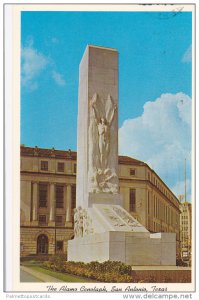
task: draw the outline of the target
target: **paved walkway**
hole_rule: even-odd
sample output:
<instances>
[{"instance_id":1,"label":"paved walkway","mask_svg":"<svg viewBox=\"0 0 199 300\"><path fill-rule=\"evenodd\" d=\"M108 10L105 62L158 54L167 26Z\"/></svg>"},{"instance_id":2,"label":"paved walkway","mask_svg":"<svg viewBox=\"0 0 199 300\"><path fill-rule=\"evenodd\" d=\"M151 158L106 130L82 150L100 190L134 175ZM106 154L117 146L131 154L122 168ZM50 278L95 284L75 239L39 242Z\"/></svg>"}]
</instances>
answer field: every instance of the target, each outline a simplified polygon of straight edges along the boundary
<instances>
[{"instance_id":1,"label":"paved walkway","mask_svg":"<svg viewBox=\"0 0 199 300\"><path fill-rule=\"evenodd\" d=\"M33 281L27 281L29 276L29 279L30 280L34 280L35 283L37 279L39 283L40 282L64 282L60 280L51 276L38 271L32 269L28 267L22 266L20 267L21 271L22 277L21 277L23 280L25 275L24 272L29 274L28 275L25 280L20 282L31 282Z\"/></svg>"},{"instance_id":2,"label":"paved walkway","mask_svg":"<svg viewBox=\"0 0 199 300\"><path fill-rule=\"evenodd\" d=\"M20 282L43 282L40 280L36 277L32 275L21 269L20 272Z\"/></svg>"}]
</instances>

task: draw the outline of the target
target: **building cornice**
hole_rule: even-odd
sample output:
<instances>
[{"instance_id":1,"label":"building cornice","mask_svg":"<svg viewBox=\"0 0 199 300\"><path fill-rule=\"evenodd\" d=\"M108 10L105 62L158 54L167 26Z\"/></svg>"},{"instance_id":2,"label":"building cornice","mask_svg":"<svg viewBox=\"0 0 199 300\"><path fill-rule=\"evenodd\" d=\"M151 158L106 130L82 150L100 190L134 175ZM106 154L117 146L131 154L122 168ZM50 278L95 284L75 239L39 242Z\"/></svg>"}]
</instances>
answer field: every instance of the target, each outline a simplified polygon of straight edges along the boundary
<instances>
[{"instance_id":1,"label":"building cornice","mask_svg":"<svg viewBox=\"0 0 199 300\"><path fill-rule=\"evenodd\" d=\"M40 172L36 171L21 171L21 175L39 175L37 176L42 175L42 176L45 175L50 176L67 177L71 177L75 178L76 176L76 174L72 173L68 174L64 173L46 172L38 171Z\"/></svg>"}]
</instances>

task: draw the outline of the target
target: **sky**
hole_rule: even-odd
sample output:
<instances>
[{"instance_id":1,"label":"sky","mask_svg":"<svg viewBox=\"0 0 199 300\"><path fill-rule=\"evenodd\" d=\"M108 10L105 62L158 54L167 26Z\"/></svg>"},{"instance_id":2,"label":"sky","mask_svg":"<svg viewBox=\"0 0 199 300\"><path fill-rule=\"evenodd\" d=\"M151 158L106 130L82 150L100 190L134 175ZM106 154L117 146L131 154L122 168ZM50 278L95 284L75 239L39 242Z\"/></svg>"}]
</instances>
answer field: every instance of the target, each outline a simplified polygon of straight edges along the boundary
<instances>
[{"instance_id":1,"label":"sky","mask_svg":"<svg viewBox=\"0 0 199 300\"><path fill-rule=\"evenodd\" d=\"M187 200L191 201L191 130L192 65L192 16L190 12L175 13L171 12L47 12L30 12L21 13L21 144L34 147L76 150L77 144L77 120L79 64L87 44L116 48L119 52L119 154L126 155L145 161L165 182L177 196L184 193L184 167L186 158L187 184Z\"/></svg>"}]
</instances>

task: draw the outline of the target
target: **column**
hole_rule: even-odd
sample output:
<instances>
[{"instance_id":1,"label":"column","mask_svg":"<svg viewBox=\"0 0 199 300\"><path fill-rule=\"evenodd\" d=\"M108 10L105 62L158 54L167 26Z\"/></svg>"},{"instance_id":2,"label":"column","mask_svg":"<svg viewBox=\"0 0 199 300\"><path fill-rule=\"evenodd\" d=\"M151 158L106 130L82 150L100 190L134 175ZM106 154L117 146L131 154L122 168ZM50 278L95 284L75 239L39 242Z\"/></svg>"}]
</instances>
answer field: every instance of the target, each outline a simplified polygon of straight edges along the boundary
<instances>
[{"instance_id":1,"label":"column","mask_svg":"<svg viewBox=\"0 0 199 300\"><path fill-rule=\"evenodd\" d=\"M71 192L72 190L71 185L67 185L66 188L66 222L70 222L72 221L71 210L72 199L71 196L72 193Z\"/></svg>"},{"instance_id":2,"label":"column","mask_svg":"<svg viewBox=\"0 0 199 300\"><path fill-rule=\"evenodd\" d=\"M54 183L50 183L49 195L50 209L49 221L49 225L50 225L54 226L55 224L55 185Z\"/></svg>"},{"instance_id":3,"label":"column","mask_svg":"<svg viewBox=\"0 0 199 300\"><path fill-rule=\"evenodd\" d=\"M38 222L38 216L37 212L38 208L38 182L33 182L33 192L32 207L32 222L34 222L34 224Z\"/></svg>"}]
</instances>

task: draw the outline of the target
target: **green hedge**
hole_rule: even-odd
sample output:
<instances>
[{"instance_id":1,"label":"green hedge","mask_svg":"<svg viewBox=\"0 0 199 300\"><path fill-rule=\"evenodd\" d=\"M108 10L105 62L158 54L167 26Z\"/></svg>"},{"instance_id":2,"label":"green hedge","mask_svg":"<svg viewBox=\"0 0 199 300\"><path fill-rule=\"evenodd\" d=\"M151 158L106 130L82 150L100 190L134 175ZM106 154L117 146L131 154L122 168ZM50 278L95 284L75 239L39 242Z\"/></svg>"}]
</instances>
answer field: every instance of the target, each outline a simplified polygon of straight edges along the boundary
<instances>
[{"instance_id":1,"label":"green hedge","mask_svg":"<svg viewBox=\"0 0 199 300\"><path fill-rule=\"evenodd\" d=\"M174 274L164 274L164 276L157 275L152 276L149 271L147 275L139 271L137 275L135 271L132 271L131 265L126 265L123 263L115 261L106 261L102 263L95 261L88 263L68 261L66 255L58 255L54 255L47 261L43 263L43 267L52 270L75 275L92 279L100 282L125 283L155 283L159 282L172 283L177 282L182 283L187 282L191 282L191 278L190 276L179 271L182 275L176 280Z\"/></svg>"},{"instance_id":2,"label":"green hedge","mask_svg":"<svg viewBox=\"0 0 199 300\"><path fill-rule=\"evenodd\" d=\"M102 263L95 261L88 263L68 261L65 261L64 256L60 255L54 255L46 262L42 264L46 268L67 273L94 279L101 282L117 282L117 283L121 282L123 283L128 282L132 282L131 270L131 266L125 264L121 262L115 261L106 261Z\"/></svg>"}]
</instances>

